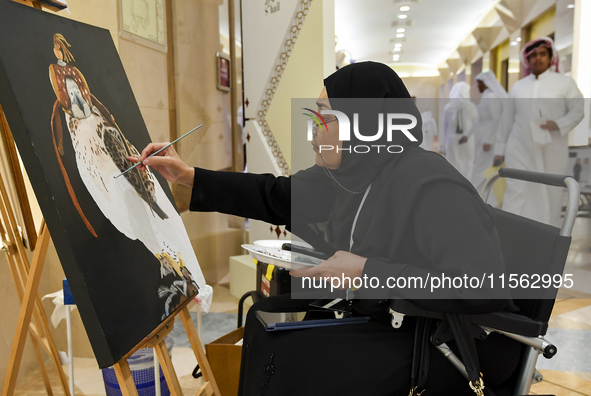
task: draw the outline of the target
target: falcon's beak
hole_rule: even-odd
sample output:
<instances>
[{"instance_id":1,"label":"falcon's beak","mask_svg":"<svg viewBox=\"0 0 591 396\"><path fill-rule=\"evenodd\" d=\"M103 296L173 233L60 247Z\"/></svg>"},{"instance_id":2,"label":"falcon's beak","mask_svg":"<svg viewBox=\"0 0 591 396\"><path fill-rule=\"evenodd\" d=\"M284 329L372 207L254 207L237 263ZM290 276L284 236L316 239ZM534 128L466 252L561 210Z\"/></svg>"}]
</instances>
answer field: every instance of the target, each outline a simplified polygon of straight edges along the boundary
<instances>
[{"instance_id":1,"label":"falcon's beak","mask_svg":"<svg viewBox=\"0 0 591 396\"><path fill-rule=\"evenodd\" d=\"M91 114L90 109L88 105L84 100L78 93L74 93L71 103L71 111L72 115L76 118L81 119L87 118Z\"/></svg>"}]
</instances>

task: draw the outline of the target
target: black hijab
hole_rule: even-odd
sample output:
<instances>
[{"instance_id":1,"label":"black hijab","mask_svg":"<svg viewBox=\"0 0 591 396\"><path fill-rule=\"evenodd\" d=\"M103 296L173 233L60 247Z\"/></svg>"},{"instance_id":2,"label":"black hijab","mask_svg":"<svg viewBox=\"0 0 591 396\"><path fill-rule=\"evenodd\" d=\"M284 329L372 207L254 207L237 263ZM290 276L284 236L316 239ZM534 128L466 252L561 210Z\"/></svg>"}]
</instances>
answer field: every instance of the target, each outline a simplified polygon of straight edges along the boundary
<instances>
[{"instance_id":1,"label":"black hijab","mask_svg":"<svg viewBox=\"0 0 591 396\"><path fill-rule=\"evenodd\" d=\"M376 141L368 142L359 140L355 133L351 132L351 141L343 142L343 149L359 146L384 145L380 152L375 149L367 153L343 151L342 162L338 170L332 172L342 186L351 191L358 192L364 190L383 169L386 164L397 159L398 155L386 151L385 147L397 145L405 149L411 147L420 145L422 141L422 123L420 114L402 81L392 68L380 63L372 62L361 62L352 64L342 68L328 77L324 81L330 104L333 110L340 110L348 116L353 128L354 114L358 113L359 131L363 136L371 136L377 132L380 115L384 124L381 138ZM398 130L393 133L391 142L387 140L385 115L389 113L403 113L415 115L418 124L409 131L418 141L412 142ZM395 120L401 124L409 124L408 120Z\"/></svg>"},{"instance_id":2,"label":"black hijab","mask_svg":"<svg viewBox=\"0 0 591 396\"><path fill-rule=\"evenodd\" d=\"M424 184L443 177L461 184L475 192L472 186L438 154L423 151L419 146L422 141L422 125L420 113L401 79L389 66L374 62L360 62L343 67L324 80L331 109L345 113L351 121L351 141L342 143L345 149L361 145L401 146L403 151L397 154L375 149L367 153L343 151L341 165L336 171L315 166L292 176L292 232L329 254L339 250L349 251L352 226L366 189L372 185L355 228L355 242L351 251L357 254L392 259L406 227L406 215L411 212L415 199ZM361 141L353 132L354 113L359 115L359 132L365 136L375 135L378 129L379 114L398 113L411 114L416 117L417 125L409 131L417 141L411 142L401 131L394 131L389 142L386 131L387 126L385 121L383 134L379 140L372 142ZM303 221L312 210L317 218L325 222L325 234L320 238L310 234L309 225ZM318 197L318 206L313 208L297 206L305 195ZM392 217L391 226L386 230L375 224L380 216L384 219ZM374 211L378 214L367 217L367 211ZM408 120L396 120L396 123L407 124Z\"/></svg>"},{"instance_id":3,"label":"black hijab","mask_svg":"<svg viewBox=\"0 0 591 396\"><path fill-rule=\"evenodd\" d=\"M342 162L338 170L324 170L332 181L336 198L330 214L326 232L329 241L339 250L349 250L350 234L356 214L366 190L383 171L395 168L401 154L396 152L402 149L406 151L417 147L422 141L422 127L420 114L402 81L392 68L380 63L372 62L363 62L349 65L339 70L324 80L331 108L346 113L351 123L351 140L343 142ZM390 113L401 113L410 114L416 117L417 125L409 131L417 141L412 143L401 131L393 131L390 142L388 140L386 115ZM380 118L382 122L382 135L378 140L370 142L360 140L353 131L355 114L358 114L358 130L362 136L373 136L378 131ZM409 124L409 120L395 120L396 123ZM370 147L370 151L365 154L365 147ZM389 147L394 153L388 152ZM359 148L359 152L354 151Z\"/></svg>"}]
</instances>

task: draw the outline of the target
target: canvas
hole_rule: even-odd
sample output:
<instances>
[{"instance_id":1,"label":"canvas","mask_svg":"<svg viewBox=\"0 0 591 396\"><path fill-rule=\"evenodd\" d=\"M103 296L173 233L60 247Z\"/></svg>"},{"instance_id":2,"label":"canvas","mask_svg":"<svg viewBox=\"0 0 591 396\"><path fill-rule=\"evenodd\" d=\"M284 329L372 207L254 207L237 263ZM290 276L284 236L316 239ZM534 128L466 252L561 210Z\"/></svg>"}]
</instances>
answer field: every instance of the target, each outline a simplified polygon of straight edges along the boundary
<instances>
[{"instance_id":1,"label":"canvas","mask_svg":"<svg viewBox=\"0 0 591 396\"><path fill-rule=\"evenodd\" d=\"M123 171L133 165L126 157L135 156L151 141L109 31L7 1L0 3L0 100L47 224L100 367L111 366L135 346L186 300L195 296L205 283L200 267L166 181L155 172L134 170L116 178Z\"/></svg>"}]
</instances>

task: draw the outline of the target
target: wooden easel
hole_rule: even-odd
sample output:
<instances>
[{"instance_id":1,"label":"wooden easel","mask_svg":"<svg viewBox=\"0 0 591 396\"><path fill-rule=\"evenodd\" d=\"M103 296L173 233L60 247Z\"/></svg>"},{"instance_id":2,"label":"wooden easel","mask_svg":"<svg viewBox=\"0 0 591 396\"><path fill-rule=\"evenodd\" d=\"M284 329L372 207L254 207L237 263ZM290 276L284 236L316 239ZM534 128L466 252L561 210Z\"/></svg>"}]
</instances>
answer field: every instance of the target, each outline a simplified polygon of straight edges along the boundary
<instances>
[{"instance_id":1,"label":"wooden easel","mask_svg":"<svg viewBox=\"0 0 591 396\"><path fill-rule=\"evenodd\" d=\"M8 367L2 392L2 396L13 396L26 339L27 333L31 336L31 340L48 395L52 396L53 392L42 355L40 347L46 352L56 367L64 394L70 396L67 379L63 370L61 363L38 292L38 288L50 237L49 233L43 220L38 236L35 228L15 143L3 111L0 105L0 130L10 166L10 173L16 189L18 200L18 209L22 216L29 247L34 253L33 260L29 262L24 243L10 198L7 189L7 184L0 175L0 233L5 244L4 249L21 305L16 332L8 363Z\"/></svg>"},{"instance_id":2,"label":"wooden easel","mask_svg":"<svg viewBox=\"0 0 591 396\"><path fill-rule=\"evenodd\" d=\"M183 392L176 374L167 348L164 339L173 329L175 317L179 315L203 375L204 383L195 396L220 396L220 392L214 378L208 361L187 307L191 300L188 300L153 331L139 344L134 348L118 362L114 366L114 368L123 396L138 396L138 393L127 360L137 349L148 347L155 349L157 355L161 365L163 373L172 396L183 396Z\"/></svg>"},{"instance_id":3,"label":"wooden easel","mask_svg":"<svg viewBox=\"0 0 591 396\"><path fill-rule=\"evenodd\" d=\"M17 219L7 189L7 185L0 174L0 232L5 245L4 249L21 305L16 332L13 342L2 392L2 396L13 396L27 335L29 333L35 354L39 365L46 390L49 396L53 395L52 389L41 351L42 348L51 359L57 370L64 395L70 396L67 379L63 370L61 363L38 292L38 288L50 238L48 230L43 220L38 236L35 228L15 143L3 111L0 106L0 130L10 166L10 174L15 185L18 201L18 208L22 216L23 224L28 240L29 247L34 253L33 260L29 262ZM24 0L16 1L37 8L41 8L40 3Z\"/></svg>"},{"instance_id":4,"label":"wooden easel","mask_svg":"<svg viewBox=\"0 0 591 396\"><path fill-rule=\"evenodd\" d=\"M21 307L5 380L1 396L13 396L27 334L31 335L33 346L42 374L48 396L54 396L39 347L45 350L56 366L65 396L70 396L68 384L58 353L51 335L48 323L38 292L43 266L49 243L50 235L43 220L38 236L35 232L17 150L3 111L0 105L0 125L16 188L20 207L31 250L35 251L30 265L27 257L25 248L13 210L4 180L0 173L0 235L5 242L8 261L21 303ZM202 372L205 383L195 396L221 396L187 307L191 300L187 299L179 308L118 362L114 366L116 374L123 396L139 396L127 360L136 350L147 346L155 349L172 396L184 396L164 340L165 336L172 331L176 315L180 317ZM55 11L59 10L33 0L12 0L39 9L45 8Z\"/></svg>"},{"instance_id":5,"label":"wooden easel","mask_svg":"<svg viewBox=\"0 0 591 396\"><path fill-rule=\"evenodd\" d=\"M53 395L49 379L41 353L40 347L46 352L56 367L65 395L69 396L68 382L62 367L61 363L38 292L38 288L50 237L47 227L43 221L38 237L34 229L28 231L29 245L33 246L35 240L34 256L30 264L17 221L8 193L5 181L0 175L0 233L5 244L4 249L21 304L21 308L18 320L17 329L8 363L8 367L2 392L2 396L13 396L19 369L26 340L27 332L31 337L34 351L39 364L48 395ZM32 218L18 158L15 144L1 107L0 108L0 128L11 167L10 171L17 189L20 210L23 215L23 219L28 219L32 224Z\"/></svg>"}]
</instances>

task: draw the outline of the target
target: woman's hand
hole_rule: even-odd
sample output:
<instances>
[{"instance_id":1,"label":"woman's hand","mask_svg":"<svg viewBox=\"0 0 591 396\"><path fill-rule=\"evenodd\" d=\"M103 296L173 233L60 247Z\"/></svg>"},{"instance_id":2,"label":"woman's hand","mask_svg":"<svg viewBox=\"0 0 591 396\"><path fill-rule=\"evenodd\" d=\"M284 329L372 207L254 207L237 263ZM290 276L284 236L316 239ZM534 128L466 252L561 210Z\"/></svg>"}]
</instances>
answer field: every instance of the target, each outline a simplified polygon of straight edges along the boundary
<instances>
[{"instance_id":1,"label":"woman's hand","mask_svg":"<svg viewBox=\"0 0 591 396\"><path fill-rule=\"evenodd\" d=\"M316 278L333 277L341 279L346 276L351 279L351 286L352 288L353 279L357 277L360 278L363 276L363 270L367 258L343 251L338 251L333 256L314 267L298 269L290 271L290 275L296 277L305 277ZM343 289L347 289L349 287L340 287Z\"/></svg>"},{"instance_id":2,"label":"woman's hand","mask_svg":"<svg viewBox=\"0 0 591 396\"><path fill-rule=\"evenodd\" d=\"M184 185L192 188L194 180L194 168L190 167L183 162L180 158L173 146L171 146L151 158L146 158L169 143L150 143L142 152L139 158L127 157L132 163L143 162L137 168L144 171L147 165L157 171L170 182Z\"/></svg>"}]
</instances>

